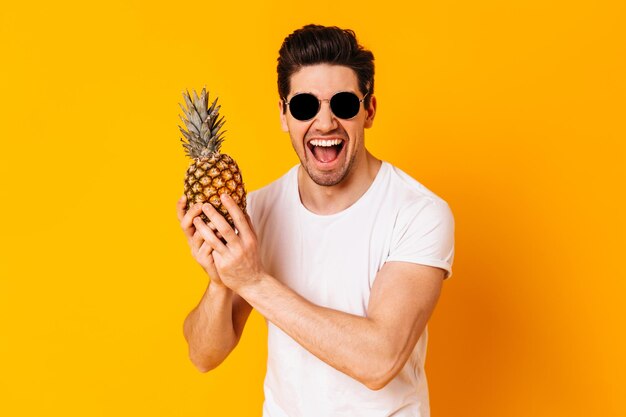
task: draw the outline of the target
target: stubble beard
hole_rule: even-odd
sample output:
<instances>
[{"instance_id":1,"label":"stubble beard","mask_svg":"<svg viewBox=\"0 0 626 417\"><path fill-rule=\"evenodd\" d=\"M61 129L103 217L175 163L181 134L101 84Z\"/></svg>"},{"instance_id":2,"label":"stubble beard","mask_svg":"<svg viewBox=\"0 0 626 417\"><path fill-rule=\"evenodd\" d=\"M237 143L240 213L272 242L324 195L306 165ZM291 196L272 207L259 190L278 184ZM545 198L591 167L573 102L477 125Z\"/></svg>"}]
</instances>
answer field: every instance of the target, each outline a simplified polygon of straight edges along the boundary
<instances>
[{"instance_id":1,"label":"stubble beard","mask_svg":"<svg viewBox=\"0 0 626 417\"><path fill-rule=\"evenodd\" d=\"M309 165L309 156L305 149L304 161L300 161L310 179L318 185L327 187L334 186L342 182L347 176L350 173L356 158L356 153L353 153L347 161L340 167L338 171L333 171L325 173L317 171L312 167L314 163ZM344 146L348 146L346 143Z\"/></svg>"}]
</instances>

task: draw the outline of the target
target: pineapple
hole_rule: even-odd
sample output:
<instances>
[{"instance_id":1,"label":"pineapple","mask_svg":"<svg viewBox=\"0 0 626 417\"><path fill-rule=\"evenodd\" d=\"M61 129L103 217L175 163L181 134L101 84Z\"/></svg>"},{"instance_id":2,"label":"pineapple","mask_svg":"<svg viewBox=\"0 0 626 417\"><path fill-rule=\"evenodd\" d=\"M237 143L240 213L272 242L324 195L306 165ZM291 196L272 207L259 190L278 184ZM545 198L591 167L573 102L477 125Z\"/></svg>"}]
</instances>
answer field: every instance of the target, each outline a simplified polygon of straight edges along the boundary
<instances>
[{"instance_id":1,"label":"pineapple","mask_svg":"<svg viewBox=\"0 0 626 417\"><path fill-rule=\"evenodd\" d=\"M193 160L186 173L184 185L184 191L186 198L186 210L195 203L209 202L222 214L231 226L235 227L231 216L221 202L220 194L229 194L245 214L246 210L246 194L240 171L236 162L229 156L220 152L224 131L220 131L224 123L224 118L219 116L220 106L216 106L217 98L208 106L208 96L205 86L199 96L193 90L193 99L187 90L183 95L187 108L180 104L186 119L180 116L187 129L179 128L185 139L181 139L187 155ZM208 224L209 220L203 212L200 217Z\"/></svg>"}]
</instances>

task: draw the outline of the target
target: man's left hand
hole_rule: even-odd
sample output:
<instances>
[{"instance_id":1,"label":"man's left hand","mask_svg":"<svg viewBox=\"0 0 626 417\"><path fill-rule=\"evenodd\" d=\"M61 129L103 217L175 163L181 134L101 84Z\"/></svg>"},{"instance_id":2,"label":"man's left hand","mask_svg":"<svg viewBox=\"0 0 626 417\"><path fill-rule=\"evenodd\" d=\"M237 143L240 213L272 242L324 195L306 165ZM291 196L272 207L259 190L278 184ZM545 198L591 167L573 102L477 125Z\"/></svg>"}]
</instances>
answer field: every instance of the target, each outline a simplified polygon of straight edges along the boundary
<instances>
[{"instance_id":1,"label":"man's left hand","mask_svg":"<svg viewBox=\"0 0 626 417\"><path fill-rule=\"evenodd\" d=\"M209 203L205 203L202 208L203 211L226 242L225 244L219 239L211 228L198 217L194 218L194 225L207 243L213 250L212 255L221 280L224 284L236 292L242 287L261 279L264 272L258 249L257 237L248 215L243 212L228 194L220 195L223 206L227 209L233 220L238 233L233 229L222 215Z\"/></svg>"}]
</instances>

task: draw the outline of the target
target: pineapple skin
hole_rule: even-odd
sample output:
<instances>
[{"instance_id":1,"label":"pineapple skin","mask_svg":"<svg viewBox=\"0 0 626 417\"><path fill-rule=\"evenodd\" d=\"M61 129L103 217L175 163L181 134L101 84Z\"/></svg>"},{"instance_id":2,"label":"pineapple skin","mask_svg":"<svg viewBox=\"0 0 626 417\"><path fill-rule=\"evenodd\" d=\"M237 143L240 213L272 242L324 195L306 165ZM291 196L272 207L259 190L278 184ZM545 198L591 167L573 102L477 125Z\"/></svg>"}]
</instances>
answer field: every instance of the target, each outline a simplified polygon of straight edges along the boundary
<instances>
[{"instance_id":1,"label":"pineapple skin","mask_svg":"<svg viewBox=\"0 0 626 417\"><path fill-rule=\"evenodd\" d=\"M245 214L246 212L246 193L239 168L236 162L227 154L213 153L208 156L200 157L193 160L186 173L184 184L184 191L186 198L186 211L195 203L202 203L209 202L223 215L232 228L236 228L231 216L223 205L220 198L220 194L229 194ZM200 217L208 224L209 220L203 212Z\"/></svg>"}]
</instances>

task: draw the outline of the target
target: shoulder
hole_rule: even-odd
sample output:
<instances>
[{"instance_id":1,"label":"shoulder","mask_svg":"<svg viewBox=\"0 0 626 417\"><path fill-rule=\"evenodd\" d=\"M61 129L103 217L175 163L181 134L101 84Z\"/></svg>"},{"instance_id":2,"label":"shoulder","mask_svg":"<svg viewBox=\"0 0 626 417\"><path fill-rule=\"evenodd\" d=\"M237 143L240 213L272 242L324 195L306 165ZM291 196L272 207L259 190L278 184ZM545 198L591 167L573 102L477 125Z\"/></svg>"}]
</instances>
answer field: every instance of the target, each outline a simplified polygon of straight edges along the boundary
<instances>
[{"instance_id":1,"label":"shoulder","mask_svg":"<svg viewBox=\"0 0 626 417\"><path fill-rule=\"evenodd\" d=\"M452 275L451 269L454 256L455 226L454 216L447 202L413 178L398 168L392 167L389 180L392 198L398 199L393 220L390 252L387 261L398 261L409 262L438 267L446 270L445 279Z\"/></svg>"},{"instance_id":2,"label":"shoulder","mask_svg":"<svg viewBox=\"0 0 626 417\"><path fill-rule=\"evenodd\" d=\"M435 221L453 221L453 215L450 207L446 201L417 180L399 168L387 162L388 176L388 182L387 186L393 200L397 202L396 209L400 217L407 218L418 216Z\"/></svg>"}]
</instances>

